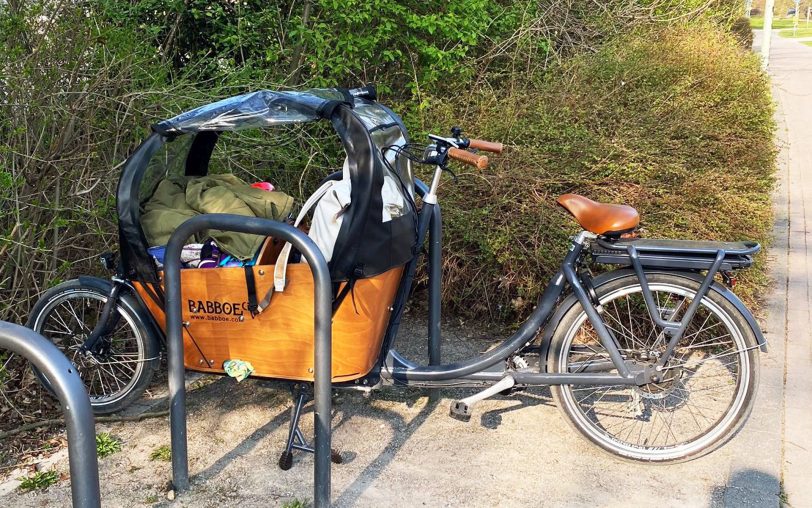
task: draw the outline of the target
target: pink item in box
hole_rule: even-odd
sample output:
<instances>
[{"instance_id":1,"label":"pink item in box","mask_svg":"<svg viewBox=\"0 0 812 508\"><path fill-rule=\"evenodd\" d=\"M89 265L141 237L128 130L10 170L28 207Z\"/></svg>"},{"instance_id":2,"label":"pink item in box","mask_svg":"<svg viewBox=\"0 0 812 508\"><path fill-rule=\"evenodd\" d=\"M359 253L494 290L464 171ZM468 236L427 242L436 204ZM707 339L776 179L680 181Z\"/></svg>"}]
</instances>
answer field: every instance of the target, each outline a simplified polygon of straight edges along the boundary
<instances>
[{"instance_id":1,"label":"pink item in box","mask_svg":"<svg viewBox=\"0 0 812 508\"><path fill-rule=\"evenodd\" d=\"M271 183L267 182L257 182L252 184L251 183L251 187L256 188L267 191L273 191L274 187Z\"/></svg>"}]
</instances>

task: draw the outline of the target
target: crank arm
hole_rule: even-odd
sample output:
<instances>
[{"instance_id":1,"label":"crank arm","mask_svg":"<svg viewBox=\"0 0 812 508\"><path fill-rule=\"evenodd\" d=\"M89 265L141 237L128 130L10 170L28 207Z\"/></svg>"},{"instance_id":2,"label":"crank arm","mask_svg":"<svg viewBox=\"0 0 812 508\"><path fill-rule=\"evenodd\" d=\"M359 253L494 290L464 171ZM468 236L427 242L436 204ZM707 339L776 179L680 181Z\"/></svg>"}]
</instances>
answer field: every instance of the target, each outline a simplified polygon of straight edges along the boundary
<instances>
[{"instance_id":1,"label":"crank arm","mask_svg":"<svg viewBox=\"0 0 812 508\"><path fill-rule=\"evenodd\" d=\"M473 406L477 403L503 391L512 388L516 383L514 377L509 374L498 382L486 389L469 397L459 400L453 402L450 409L450 416L461 421L466 421L470 420Z\"/></svg>"}]
</instances>

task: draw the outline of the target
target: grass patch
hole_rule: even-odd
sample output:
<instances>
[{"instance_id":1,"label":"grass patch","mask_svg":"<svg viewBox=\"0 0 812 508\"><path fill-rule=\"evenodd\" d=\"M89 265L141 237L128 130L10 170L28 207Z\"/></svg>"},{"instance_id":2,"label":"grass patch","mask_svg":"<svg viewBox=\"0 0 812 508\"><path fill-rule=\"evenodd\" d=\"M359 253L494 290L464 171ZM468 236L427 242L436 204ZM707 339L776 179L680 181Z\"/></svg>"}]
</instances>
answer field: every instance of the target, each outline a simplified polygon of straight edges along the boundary
<instances>
[{"instance_id":1,"label":"grass patch","mask_svg":"<svg viewBox=\"0 0 812 508\"><path fill-rule=\"evenodd\" d=\"M800 41L802 45L803 44L812 47L812 41Z\"/></svg>"},{"instance_id":2,"label":"grass patch","mask_svg":"<svg viewBox=\"0 0 812 508\"><path fill-rule=\"evenodd\" d=\"M150 460L155 461L162 461L169 462L171 459L171 448L167 445L162 445L157 448L150 453Z\"/></svg>"},{"instance_id":3,"label":"grass patch","mask_svg":"<svg viewBox=\"0 0 812 508\"><path fill-rule=\"evenodd\" d=\"M784 19L778 18L773 18L772 25L772 29L777 29L790 28L794 26L794 18L788 18ZM764 17L751 17L750 20L750 26L754 29L764 29ZM801 22L805 24L805 21Z\"/></svg>"},{"instance_id":4,"label":"grass patch","mask_svg":"<svg viewBox=\"0 0 812 508\"><path fill-rule=\"evenodd\" d=\"M103 458L118 452L121 451L121 442L107 433L101 433L96 435L96 445L98 458Z\"/></svg>"},{"instance_id":5,"label":"grass patch","mask_svg":"<svg viewBox=\"0 0 812 508\"><path fill-rule=\"evenodd\" d=\"M812 37L812 27L800 27L796 30L791 29L786 29L779 31L779 36L787 38L801 38Z\"/></svg>"},{"instance_id":6,"label":"grass patch","mask_svg":"<svg viewBox=\"0 0 812 508\"><path fill-rule=\"evenodd\" d=\"M295 499L282 503L281 508L310 508L311 504L307 501L303 501L298 499Z\"/></svg>"},{"instance_id":7,"label":"grass patch","mask_svg":"<svg viewBox=\"0 0 812 508\"><path fill-rule=\"evenodd\" d=\"M24 492L28 492L38 490L43 490L54 484L58 481L59 477L58 473L54 470L47 471L38 471L33 475L28 477L20 478L21 482L18 488Z\"/></svg>"},{"instance_id":8,"label":"grass patch","mask_svg":"<svg viewBox=\"0 0 812 508\"><path fill-rule=\"evenodd\" d=\"M783 506L790 506L789 501L788 495L785 489L785 486L783 480L780 483L779 497L780 505Z\"/></svg>"}]
</instances>

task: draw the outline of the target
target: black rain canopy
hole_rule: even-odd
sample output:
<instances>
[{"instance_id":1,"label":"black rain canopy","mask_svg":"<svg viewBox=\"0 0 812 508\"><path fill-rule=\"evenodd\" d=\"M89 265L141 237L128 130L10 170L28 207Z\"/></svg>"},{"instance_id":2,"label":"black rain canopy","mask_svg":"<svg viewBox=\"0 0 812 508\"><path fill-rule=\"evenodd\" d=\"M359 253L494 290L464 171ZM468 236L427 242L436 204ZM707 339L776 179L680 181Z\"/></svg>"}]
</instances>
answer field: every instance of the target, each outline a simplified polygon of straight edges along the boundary
<instances>
[{"instance_id":1,"label":"black rain canopy","mask_svg":"<svg viewBox=\"0 0 812 508\"><path fill-rule=\"evenodd\" d=\"M416 234L414 209L406 205L400 216L384 213L382 193L397 189L406 203L413 202L413 178L410 162L388 147L408 144L408 134L399 116L376 101L374 87L357 89L317 89L298 91L261 90L225 99L196 108L155 124L151 135L141 144L125 163L117 191L117 206L122 265L126 275L132 279L157 285L158 277L140 221L143 205L150 197L160 179L174 174L193 178L207 175L212 151L222 132L253 128L263 128L323 120L331 122L346 152L345 166L351 182L351 204L345 213L329 266L335 282L373 276L405 263L412 257Z\"/></svg>"}]
</instances>

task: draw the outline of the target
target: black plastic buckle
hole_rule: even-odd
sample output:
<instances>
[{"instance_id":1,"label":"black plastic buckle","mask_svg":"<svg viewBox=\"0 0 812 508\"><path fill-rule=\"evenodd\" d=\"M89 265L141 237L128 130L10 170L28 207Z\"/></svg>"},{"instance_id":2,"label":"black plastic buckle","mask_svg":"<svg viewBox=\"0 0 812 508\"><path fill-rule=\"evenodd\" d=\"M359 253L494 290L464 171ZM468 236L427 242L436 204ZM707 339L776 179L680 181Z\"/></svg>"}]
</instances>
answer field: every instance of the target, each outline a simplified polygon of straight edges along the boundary
<instances>
[{"instance_id":1,"label":"black plastic buckle","mask_svg":"<svg viewBox=\"0 0 812 508\"><path fill-rule=\"evenodd\" d=\"M116 252L107 252L100 255L99 259L103 267L108 270L112 271L116 270Z\"/></svg>"}]
</instances>

